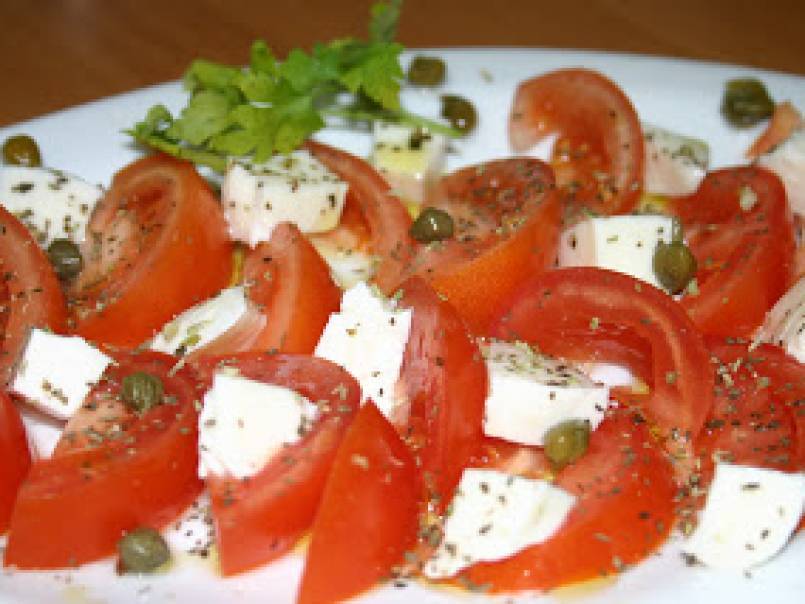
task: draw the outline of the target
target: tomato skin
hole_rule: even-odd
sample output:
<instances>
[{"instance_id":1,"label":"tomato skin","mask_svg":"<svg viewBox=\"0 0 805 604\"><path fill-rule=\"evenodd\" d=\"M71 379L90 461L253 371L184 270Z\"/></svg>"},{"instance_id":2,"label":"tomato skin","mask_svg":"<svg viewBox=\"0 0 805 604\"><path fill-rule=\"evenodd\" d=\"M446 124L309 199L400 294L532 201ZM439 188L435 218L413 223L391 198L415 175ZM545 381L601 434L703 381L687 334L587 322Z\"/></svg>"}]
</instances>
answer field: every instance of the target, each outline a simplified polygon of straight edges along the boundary
<instances>
[{"instance_id":1,"label":"tomato skin","mask_svg":"<svg viewBox=\"0 0 805 604\"><path fill-rule=\"evenodd\" d=\"M112 555L119 539L127 531L140 526L160 528L178 516L199 494L202 486L197 477L197 414L194 407L197 383L195 373L186 367L171 373L175 358L157 353L145 352L140 354L118 355L117 361L88 395L87 402L70 421L52 457L35 461L20 490L11 520L4 564L24 569L51 569L72 567ZM133 371L146 371L161 377L166 393L175 397L175 404L161 404L140 417L125 409L118 396L121 378ZM89 438L84 428L95 429L95 438ZM116 426L122 431L113 436ZM110 416L119 419L110 424Z\"/></svg>"},{"instance_id":2,"label":"tomato skin","mask_svg":"<svg viewBox=\"0 0 805 604\"><path fill-rule=\"evenodd\" d=\"M232 247L221 207L208 185L198 174L191 164L162 155L153 155L134 162L116 174L110 189L99 203L88 225L88 238L81 251L86 265L72 287L75 333L93 341L123 347L136 346L152 336L155 331L181 311L215 294L226 285L230 276Z\"/></svg>"},{"instance_id":3,"label":"tomato skin","mask_svg":"<svg viewBox=\"0 0 805 604\"><path fill-rule=\"evenodd\" d=\"M8 528L18 489L27 474L31 464L31 457L25 429L19 414L14 404L4 391L0 391L0 474L3 478L0 482L0 535L4 534Z\"/></svg>"},{"instance_id":4,"label":"tomato skin","mask_svg":"<svg viewBox=\"0 0 805 604\"><path fill-rule=\"evenodd\" d=\"M509 141L517 152L525 151L550 134L559 134L552 162L557 172L557 182L570 199L604 214L625 213L633 209L639 198L643 180L644 146L642 131L636 112L630 101L615 83L599 73L585 69L560 69L522 82L516 91L509 121Z\"/></svg>"},{"instance_id":5,"label":"tomato skin","mask_svg":"<svg viewBox=\"0 0 805 604\"><path fill-rule=\"evenodd\" d=\"M241 376L290 388L319 405L321 413L314 425L298 442L283 449L255 476L242 480L226 477L209 477L206 482L211 495L222 573L227 576L251 569L277 558L293 547L300 537L312 524L333 459L360 401L360 386L345 370L323 359L299 355L241 353L217 358L205 358L200 361L200 371L208 382L217 366L237 367Z\"/></svg>"},{"instance_id":6,"label":"tomato skin","mask_svg":"<svg viewBox=\"0 0 805 604\"><path fill-rule=\"evenodd\" d=\"M453 492L470 458L476 453L483 436L482 428L488 384L486 367L478 347L455 309L447 301L443 301L424 280L414 277L403 284L399 305L413 310L410 336L404 355L400 378L409 406L406 435L414 445L419 467L423 473L428 499L436 498L436 506L440 508L447 504L447 495Z\"/></svg>"},{"instance_id":7,"label":"tomato skin","mask_svg":"<svg viewBox=\"0 0 805 604\"><path fill-rule=\"evenodd\" d=\"M605 419L591 435L588 451L581 459L562 470L556 477L556 484L579 498L563 525L553 537L500 562L475 564L461 575L474 584L488 586L492 592L506 592L520 590L547 590L571 583L622 571L624 565L631 565L643 559L665 541L674 521L674 496L676 492L673 469L663 453L652 441L645 423L631 412L619 411Z\"/></svg>"},{"instance_id":8,"label":"tomato skin","mask_svg":"<svg viewBox=\"0 0 805 604\"><path fill-rule=\"evenodd\" d=\"M561 217L561 206L555 190L552 171L541 161L529 157L493 161L459 170L441 179L435 186L429 204L446 211L452 216L455 226L455 237L435 245L420 245L406 274L423 276L441 294L447 297L475 333L485 334L496 307L511 296L520 283L528 277L549 267L556 257Z\"/></svg>"},{"instance_id":9,"label":"tomato skin","mask_svg":"<svg viewBox=\"0 0 805 604\"><path fill-rule=\"evenodd\" d=\"M0 345L0 380L4 385L10 379L12 370L24 347L31 327L45 328L61 334L66 330L67 308L61 286L45 253L35 241L25 226L4 208L0 205L0 266L7 290L8 312L3 312L4 328Z\"/></svg>"},{"instance_id":10,"label":"tomato skin","mask_svg":"<svg viewBox=\"0 0 805 604\"><path fill-rule=\"evenodd\" d=\"M680 218L690 234L688 243L698 260L698 295L686 295L680 301L701 331L707 334L725 336L747 336L763 322L766 313L786 290L791 280L795 249L793 224L783 184L775 174L759 167L739 167L718 170L708 174L695 193L688 197L671 200L671 211ZM748 211L741 208L741 192L748 189L757 197L754 204Z\"/></svg>"},{"instance_id":11,"label":"tomato skin","mask_svg":"<svg viewBox=\"0 0 805 604\"><path fill-rule=\"evenodd\" d=\"M543 338L560 337L564 329L577 335L585 329L594 333L598 325L624 327L648 342L651 349L654 387L646 409L647 418L658 425L664 435L687 442L698 434L712 406L714 381L704 340L682 308L663 292L628 275L595 268L579 267L548 271L527 283L501 312L495 334L506 339L521 339L541 345Z\"/></svg>"},{"instance_id":12,"label":"tomato skin","mask_svg":"<svg viewBox=\"0 0 805 604\"><path fill-rule=\"evenodd\" d=\"M275 228L269 241L262 243L247 253L243 268L243 280L247 285L247 294L250 306L245 317L218 338L189 355L191 359L248 351L274 351L286 353L312 354L331 313L338 310L342 293L333 281L328 267L312 246L292 223L282 223Z\"/></svg>"},{"instance_id":13,"label":"tomato skin","mask_svg":"<svg viewBox=\"0 0 805 604\"><path fill-rule=\"evenodd\" d=\"M297 604L312 604L341 601L359 594L393 575L393 567L402 563L405 552L412 549L417 540L419 499L421 490L419 474L412 454L396 433L394 428L371 401L367 401L358 412L336 455L313 527Z\"/></svg>"},{"instance_id":14,"label":"tomato skin","mask_svg":"<svg viewBox=\"0 0 805 604\"><path fill-rule=\"evenodd\" d=\"M409 234L411 219L406 208L397 197L391 194L391 188L384 178L370 165L364 160L341 150L313 141L307 141L305 148L332 171L349 183L349 194L359 207L369 227L370 237L370 247L373 254L380 259L372 281L387 294L399 282L403 268L411 257L411 252L414 243Z\"/></svg>"}]
</instances>

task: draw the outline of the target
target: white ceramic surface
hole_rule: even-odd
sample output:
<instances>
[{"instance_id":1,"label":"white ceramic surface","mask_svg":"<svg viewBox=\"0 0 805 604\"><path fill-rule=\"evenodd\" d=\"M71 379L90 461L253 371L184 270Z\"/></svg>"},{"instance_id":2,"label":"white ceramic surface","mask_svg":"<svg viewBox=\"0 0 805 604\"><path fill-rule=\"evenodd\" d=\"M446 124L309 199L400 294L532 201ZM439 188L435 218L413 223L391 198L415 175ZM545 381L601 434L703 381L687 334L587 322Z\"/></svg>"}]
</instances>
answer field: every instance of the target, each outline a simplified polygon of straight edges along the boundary
<instances>
[{"instance_id":1,"label":"white ceramic surface","mask_svg":"<svg viewBox=\"0 0 805 604\"><path fill-rule=\"evenodd\" d=\"M405 90L403 101L408 108L434 116L438 110L438 94L444 92L459 93L471 99L480 111L479 129L469 138L455 143L456 151L449 159L449 168L509 155L505 126L512 95L519 80L559 67L582 66L597 69L617 81L634 103L641 120L706 140L710 144L713 168L738 163L759 129L737 130L728 127L718 112L725 80L751 74L763 79L775 99L788 100L805 110L805 78L741 67L617 54L539 50L485 49L436 51L448 61L448 79L439 91ZM526 595L514 599L467 595L415 585L383 588L366 595L361 601L383 604L410 602L427 603L513 601L598 604L706 602L753 603L760 601L778 604L801 602L805 593L805 538L801 534L777 559L747 575L684 566L677 542L671 542L658 554L616 579L560 590L548 596ZM117 577L109 560L76 570L48 574L0 570L0 604L70 604L187 602L192 603L292 603L303 559L297 553L257 571L226 580L217 576L213 563L182 553L171 572L150 578ZM40 144L46 164L106 185L114 172L140 153L121 131L142 117L149 106L159 101L176 110L185 98L178 83L168 83L84 105L1 129L0 138L22 131L35 137ZM333 128L321 134L320 139L364 155L369 151L369 135ZM190 521L171 533L170 539L179 551L186 550L207 533L203 523Z\"/></svg>"}]
</instances>

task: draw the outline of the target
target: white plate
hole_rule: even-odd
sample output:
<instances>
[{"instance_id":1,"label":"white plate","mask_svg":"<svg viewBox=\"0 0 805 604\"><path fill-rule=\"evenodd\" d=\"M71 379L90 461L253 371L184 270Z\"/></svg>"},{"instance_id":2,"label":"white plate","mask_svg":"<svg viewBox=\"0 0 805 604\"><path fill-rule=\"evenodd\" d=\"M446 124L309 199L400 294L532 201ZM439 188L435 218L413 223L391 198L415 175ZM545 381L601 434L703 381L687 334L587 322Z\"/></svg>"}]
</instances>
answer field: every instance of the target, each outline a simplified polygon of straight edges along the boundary
<instances>
[{"instance_id":1,"label":"white plate","mask_svg":"<svg viewBox=\"0 0 805 604\"><path fill-rule=\"evenodd\" d=\"M758 131L729 129L718 112L725 80L750 75L761 77L776 100L788 100L805 109L805 78L741 67L616 54L538 50L470 49L438 51L448 62L448 79L440 91L405 90L403 102L413 110L436 114L439 92L457 92L473 100L480 113L479 128L469 139L456 143L457 153L450 157L449 168L509 155L505 126L513 91L519 80L559 67L582 66L597 69L617 81L634 103L641 120L704 139L710 144L713 168L741 162L742 154ZM200 604L223 602L293 602L301 566L302 556L293 554L261 570L225 580L217 576L213 565L195 556L182 555L172 572L152 578L117 577L109 561L75 570L53 573L0 571L0 603L35 603L94 604L102 602L191 602ZM747 575L684 566L676 543L669 543L660 553L612 581L562 590L547 596L527 596L514 600L608 604L637 603L756 602L762 599L777 604L800 602L805 592L805 538L801 534L777 559ZM143 117L148 107L161 101L175 111L185 100L178 84L169 83L87 104L0 130L0 139L22 131L37 138L47 165L83 176L90 181L108 184L111 174L140 153L121 131ZM493 599L413 585L402 588L390 587L367 594L364 601L377 603L489 601ZM368 135L331 129L319 138L364 155L369 151ZM203 524L196 524L191 537L182 536L188 525L170 535L173 543L187 547L205 534Z\"/></svg>"}]
</instances>

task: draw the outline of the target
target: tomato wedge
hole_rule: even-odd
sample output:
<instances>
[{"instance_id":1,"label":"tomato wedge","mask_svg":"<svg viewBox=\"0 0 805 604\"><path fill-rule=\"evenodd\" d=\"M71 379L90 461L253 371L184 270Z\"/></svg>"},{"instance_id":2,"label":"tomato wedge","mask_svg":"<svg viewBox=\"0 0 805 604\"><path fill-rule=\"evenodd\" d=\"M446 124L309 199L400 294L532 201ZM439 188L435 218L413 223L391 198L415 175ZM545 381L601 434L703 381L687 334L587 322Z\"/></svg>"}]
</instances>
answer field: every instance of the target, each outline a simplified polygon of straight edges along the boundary
<instances>
[{"instance_id":1,"label":"tomato wedge","mask_svg":"<svg viewBox=\"0 0 805 604\"><path fill-rule=\"evenodd\" d=\"M20 489L12 517L5 559L5 565L28 569L51 569L77 566L112 554L120 537L126 532L141 526L160 528L177 516L198 496L202 486L197 477L197 415L194 405L198 393L196 375L190 368L175 369L176 358L158 353L144 352L139 354L120 355L87 397L85 404L69 422L52 458L36 460ZM160 377L165 391L164 402L139 416L127 408L120 400L121 379L135 371L144 371Z\"/></svg>"},{"instance_id":2,"label":"tomato wedge","mask_svg":"<svg viewBox=\"0 0 805 604\"><path fill-rule=\"evenodd\" d=\"M419 474L412 454L396 433L394 428L371 401L367 401L357 414L336 455L314 523L297 604L314 604L340 601L354 596L393 576L394 566L403 563L404 553L413 547L417 539L420 493Z\"/></svg>"},{"instance_id":3,"label":"tomato wedge","mask_svg":"<svg viewBox=\"0 0 805 604\"><path fill-rule=\"evenodd\" d=\"M225 333L188 356L193 359L245 351L274 351L288 353L311 354L314 349L331 313L339 309L341 292L331 278L329 268L308 241L292 223L282 223L275 228L268 242L262 243L248 253L244 262L243 279L250 304L246 315Z\"/></svg>"},{"instance_id":4,"label":"tomato wedge","mask_svg":"<svg viewBox=\"0 0 805 604\"><path fill-rule=\"evenodd\" d=\"M0 483L0 535L4 534L9 526L9 522L18 490L30 467L31 457L25 429L19 414L14 404L5 392L0 391L0 475L2 479Z\"/></svg>"},{"instance_id":5,"label":"tomato wedge","mask_svg":"<svg viewBox=\"0 0 805 604\"><path fill-rule=\"evenodd\" d=\"M88 225L88 237L82 248L85 266L72 287L75 333L93 341L120 346L136 346L152 336L157 329L184 309L215 294L226 285L230 276L232 247L221 208L206 182L200 177L191 164L162 155L154 155L134 162L116 174L110 189L99 203Z\"/></svg>"},{"instance_id":6,"label":"tomato wedge","mask_svg":"<svg viewBox=\"0 0 805 604\"><path fill-rule=\"evenodd\" d=\"M737 167L715 171L708 174L693 195L671 201L670 210L683 221L691 248L698 261L698 295L685 295L680 301L700 330L708 334L726 336L747 336L762 323L766 313L786 290L792 275L795 249L793 224L783 185L777 176L765 169L754 167Z\"/></svg>"},{"instance_id":7,"label":"tomato wedge","mask_svg":"<svg viewBox=\"0 0 805 604\"><path fill-rule=\"evenodd\" d=\"M373 279L380 289L387 293L399 282L402 271L410 257L413 242L409 234L411 220L407 210L399 199L392 194L389 184L373 167L364 160L338 149L313 141L308 141L304 147L327 167L349 183L347 206L355 204L359 207L369 231L370 238L369 245L371 252L378 260Z\"/></svg>"},{"instance_id":8,"label":"tomato wedge","mask_svg":"<svg viewBox=\"0 0 805 604\"><path fill-rule=\"evenodd\" d=\"M635 110L630 101L616 84L601 74L587 69L561 69L524 81L517 87L509 121L509 137L512 147L519 152L525 151L547 136L558 135L552 161L557 177L557 183L569 201L583 205L603 214L625 213L634 208L640 196L643 180L644 146L642 130Z\"/></svg>"},{"instance_id":9,"label":"tomato wedge","mask_svg":"<svg viewBox=\"0 0 805 604\"><path fill-rule=\"evenodd\" d=\"M546 338L561 337L565 329L576 335L585 330L593 334L599 326L619 326L627 329L647 342L651 349L653 389L645 411L649 420L657 424L663 434L672 438L670 445L687 443L698 434L712 406L714 381L709 354L702 337L682 308L665 293L628 275L595 268L579 267L548 271L527 283L502 312L495 333L507 339L520 339L540 345Z\"/></svg>"},{"instance_id":10,"label":"tomato wedge","mask_svg":"<svg viewBox=\"0 0 805 604\"><path fill-rule=\"evenodd\" d=\"M14 365L27 341L30 328L37 327L49 329L55 332L63 332L66 328L67 308L60 284L46 255L33 238L25 226L0 205L0 266L7 291L7 312L3 312L4 327L0 344L0 380L3 385L8 382Z\"/></svg>"},{"instance_id":11,"label":"tomato wedge","mask_svg":"<svg viewBox=\"0 0 805 604\"><path fill-rule=\"evenodd\" d=\"M208 382L218 366L235 367L243 377L291 388L319 406L320 414L310 430L295 444L287 446L256 475L244 480L227 477L211 477L206 480L210 492L222 573L227 576L251 569L270 561L287 552L312 524L333 459L360 401L360 386L346 371L326 360L300 355L243 353L217 358L203 358L198 366Z\"/></svg>"},{"instance_id":12,"label":"tomato wedge","mask_svg":"<svg viewBox=\"0 0 805 604\"><path fill-rule=\"evenodd\" d=\"M555 259L561 219L561 206L555 191L552 171L547 165L536 159L521 158L495 161L459 170L445 177L435 185L429 204L450 213L455 226L453 239L421 246L405 273L424 277L441 294L447 297L475 333L484 335L493 316L494 309L511 296L520 283L528 277L547 268Z\"/></svg>"},{"instance_id":13,"label":"tomato wedge","mask_svg":"<svg viewBox=\"0 0 805 604\"><path fill-rule=\"evenodd\" d=\"M476 453L483 435L482 428L488 386L486 367L478 348L455 309L447 302L441 299L427 283L419 278L412 278L401 287L403 293L399 305L413 309L410 337L404 355L400 378L409 408L406 435L413 446L424 477L427 498L440 510L447 504L446 496L453 492L470 458Z\"/></svg>"},{"instance_id":14,"label":"tomato wedge","mask_svg":"<svg viewBox=\"0 0 805 604\"><path fill-rule=\"evenodd\" d=\"M556 477L556 484L578 497L578 501L555 536L500 562L475 564L460 575L475 585L485 587L494 593L521 590L547 590L571 583L622 571L626 565L631 565L645 558L665 541L674 521L674 496L676 492L673 469L662 450L653 443L644 419L630 412L622 410L610 414L591 435L588 450L581 459L563 469ZM534 455L540 457L542 453L531 448Z\"/></svg>"}]
</instances>

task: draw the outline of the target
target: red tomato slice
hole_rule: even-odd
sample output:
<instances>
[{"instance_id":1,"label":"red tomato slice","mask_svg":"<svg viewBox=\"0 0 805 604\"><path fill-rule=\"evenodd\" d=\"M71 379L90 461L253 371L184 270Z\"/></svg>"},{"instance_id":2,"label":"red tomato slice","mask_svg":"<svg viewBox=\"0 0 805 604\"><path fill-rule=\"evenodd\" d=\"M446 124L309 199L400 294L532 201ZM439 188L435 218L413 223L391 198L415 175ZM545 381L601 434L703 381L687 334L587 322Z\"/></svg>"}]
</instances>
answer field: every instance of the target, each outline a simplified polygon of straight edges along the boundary
<instances>
[{"instance_id":1,"label":"red tomato slice","mask_svg":"<svg viewBox=\"0 0 805 604\"><path fill-rule=\"evenodd\" d=\"M93 561L112 554L120 537L128 531L141 526L160 528L172 520L196 498L202 486L197 477L197 415L194 405L198 393L195 373L188 368L174 369L176 358L156 353L143 353L120 356L90 393L84 405L70 420L52 458L35 461L26 480L21 486L11 520L4 564L26 569L50 569L71 567ZM159 376L164 386L165 402L138 416L126 408L119 398L122 378L135 371L144 371Z\"/></svg>"},{"instance_id":2,"label":"red tomato slice","mask_svg":"<svg viewBox=\"0 0 805 604\"><path fill-rule=\"evenodd\" d=\"M0 483L0 535L4 534L8 528L12 511L19 487L28 472L31 462L31 457L26 434L20 415L12 401L4 391L0 391L0 475L2 479Z\"/></svg>"},{"instance_id":3,"label":"red tomato slice","mask_svg":"<svg viewBox=\"0 0 805 604\"><path fill-rule=\"evenodd\" d=\"M67 310L61 286L45 253L34 240L25 226L0 205L0 266L7 291L8 312L4 312L4 328L0 345L0 383L5 384L11 376L11 372L27 340L30 328L35 327L49 329L55 332L64 332L66 326Z\"/></svg>"},{"instance_id":4,"label":"red tomato slice","mask_svg":"<svg viewBox=\"0 0 805 604\"><path fill-rule=\"evenodd\" d=\"M525 151L549 135L559 135L554 148L553 164L557 174L557 183L570 199L603 214L625 213L633 209L639 198L643 181L644 147L642 130L634 107L617 85L599 73L585 69L561 69L522 82L516 92L509 122L509 139L515 151Z\"/></svg>"},{"instance_id":5,"label":"red tomato slice","mask_svg":"<svg viewBox=\"0 0 805 604\"><path fill-rule=\"evenodd\" d=\"M413 309L411 330L402 365L400 379L409 407L406 435L413 446L423 475L428 498L440 510L447 504L446 496L453 492L469 460L477 451L483 435L482 428L488 386L486 367L478 348L455 309L441 298L421 279L414 278L403 284L400 305Z\"/></svg>"},{"instance_id":6,"label":"red tomato slice","mask_svg":"<svg viewBox=\"0 0 805 604\"><path fill-rule=\"evenodd\" d=\"M226 477L211 477L206 480L211 495L222 573L227 576L255 568L287 552L312 524L333 459L360 400L360 386L345 370L323 359L298 355L242 353L218 358L205 358L200 361L200 370L208 381L217 366L237 367L241 376L293 389L319 406L320 416L313 426L297 443L287 446L255 476L242 480Z\"/></svg>"},{"instance_id":7,"label":"red tomato slice","mask_svg":"<svg viewBox=\"0 0 805 604\"><path fill-rule=\"evenodd\" d=\"M786 290L791 278L795 245L793 225L783 185L777 176L765 169L753 167L737 167L710 172L694 195L671 201L671 209L690 230L689 244L698 262L698 295L687 295L680 301L700 330L708 334L727 336L747 336L763 322L766 313Z\"/></svg>"},{"instance_id":8,"label":"red tomato slice","mask_svg":"<svg viewBox=\"0 0 805 604\"><path fill-rule=\"evenodd\" d=\"M453 239L421 246L406 273L423 276L441 294L447 297L475 333L485 333L495 309L528 277L545 269L555 260L561 217L560 202L555 192L552 172L546 164L535 159L522 158L494 161L460 170L443 178L434 188L430 205L448 211L455 225Z\"/></svg>"},{"instance_id":9,"label":"red tomato slice","mask_svg":"<svg viewBox=\"0 0 805 604\"><path fill-rule=\"evenodd\" d=\"M226 285L230 276L232 247L220 205L206 183L190 164L162 155L154 155L134 162L114 176L111 188L99 203L88 225L88 236L82 250L85 266L72 288L75 308L75 332L89 340L120 346L135 346L152 336L157 329L184 309L216 293Z\"/></svg>"},{"instance_id":10,"label":"red tomato slice","mask_svg":"<svg viewBox=\"0 0 805 604\"><path fill-rule=\"evenodd\" d=\"M672 438L669 446L687 443L698 434L713 403L713 379L709 354L702 337L682 308L663 292L628 275L596 268L580 267L548 271L527 283L502 313L496 331L498 336L541 344L546 338L560 337L564 329L576 334L585 329L594 334L599 325L624 327L649 343L653 364L653 390L646 409L647 418L658 425L664 435Z\"/></svg>"},{"instance_id":11,"label":"red tomato slice","mask_svg":"<svg viewBox=\"0 0 805 604\"><path fill-rule=\"evenodd\" d=\"M338 149L309 140L305 146L316 158L349 183L349 194L360 209L369 228L370 236L369 248L379 261L373 279L380 289L388 293L395 284L399 283L402 270L411 255L412 241L409 235L411 220L407 210L398 198L391 194L389 185L383 177L364 160Z\"/></svg>"},{"instance_id":12,"label":"red tomato slice","mask_svg":"<svg viewBox=\"0 0 805 604\"><path fill-rule=\"evenodd\" d=\"M485 587L494 592L522 590L547 590L567 584L621 571L627 565L635 564L646 557L664 542L674 522L674 496L676 492L673 469L663 453L653 442L643 420L629 412L619 411L605 419L591 436L588 451L581 459L563 469L556 477L556 483L576 496L578 501L557 533L546 541L499 562L476 564L460 575L475 585Z\"/></svg>"},{"instance_id":13,"label":"red tomato slice","mask_svg":"<svg viewBox=\"0 0 805 604\"><path fill-rule=\"evenodd\" d=\"M282 223L275 228L269 240L247 253L243 269L243 281L246 285L250 307L246 315L229 330L205 346L193 352L190 357L195 359L205 356L221 355L244 351L274 351L288 353L311 354L314 349L331 313L338 310L342 293L332 280L329 269L310 243L292 223Z\"/></svg>"},{"instance_id":14,"label":"red tomato slice","mask_svg":"<svg viewBox=\"0 0 805 604\"><path fill-rule=\"evenodd\" d=\"M394 428L369 400L358 412L336 455L314 524L297 603L310 604L341 601L354 596L393 576L393 567L403 562L404 553L412 549L417 540L419 503L421 490L418 471L412 454L396 433Z\"/></svg>"}]
</instances>

